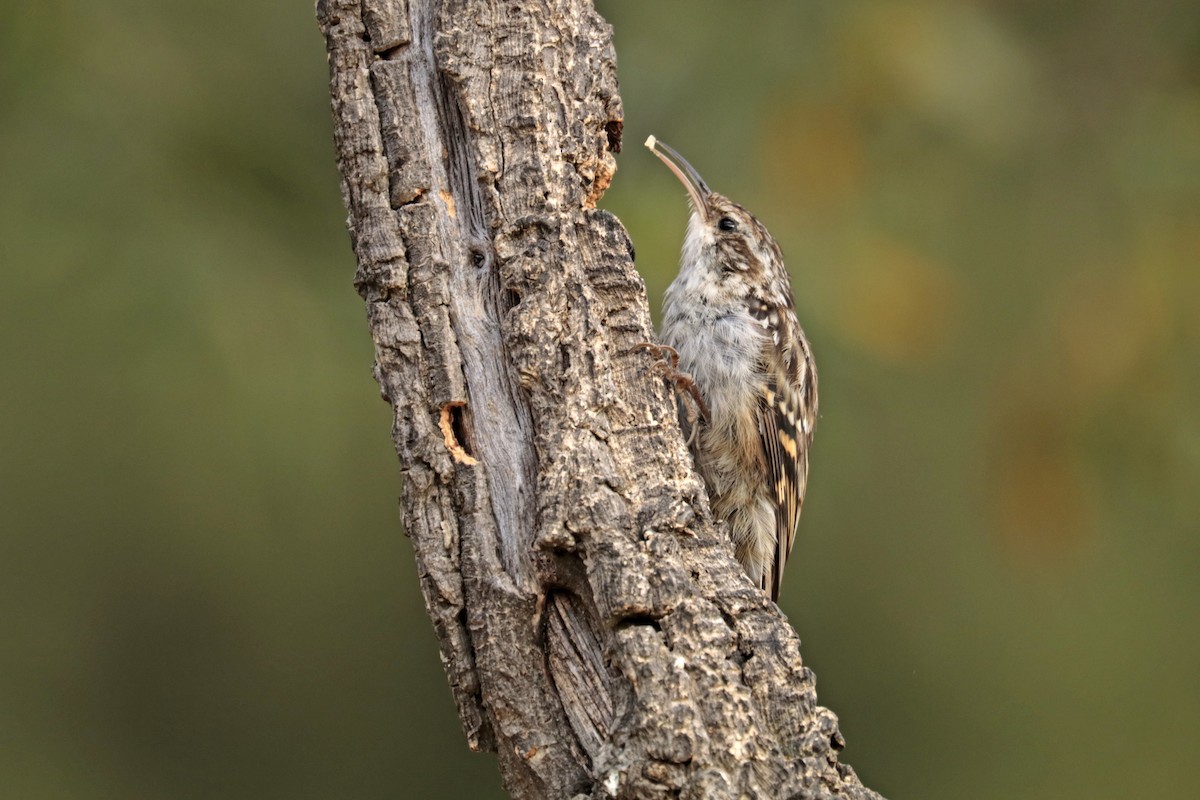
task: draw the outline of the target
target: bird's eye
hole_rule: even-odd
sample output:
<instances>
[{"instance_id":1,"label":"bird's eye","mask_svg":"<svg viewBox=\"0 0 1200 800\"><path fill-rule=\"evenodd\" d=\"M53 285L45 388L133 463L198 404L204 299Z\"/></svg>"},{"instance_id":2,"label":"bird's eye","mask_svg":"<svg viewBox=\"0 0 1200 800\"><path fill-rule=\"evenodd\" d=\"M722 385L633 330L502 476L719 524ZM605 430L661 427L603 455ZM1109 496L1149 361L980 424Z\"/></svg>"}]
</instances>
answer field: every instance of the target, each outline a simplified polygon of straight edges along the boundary
<instances>
[{"instance_id":1,"label":"bird's eye","mask_svg":"<svg viewBox=\"0 0 1200 800\"><path fill-rule=\"evenodd\" d=\"M718 223L718 228L723 231L729 232L737 229L737 224L735 220L727 216L721 218Z\"/></svg>"}]
</instances>

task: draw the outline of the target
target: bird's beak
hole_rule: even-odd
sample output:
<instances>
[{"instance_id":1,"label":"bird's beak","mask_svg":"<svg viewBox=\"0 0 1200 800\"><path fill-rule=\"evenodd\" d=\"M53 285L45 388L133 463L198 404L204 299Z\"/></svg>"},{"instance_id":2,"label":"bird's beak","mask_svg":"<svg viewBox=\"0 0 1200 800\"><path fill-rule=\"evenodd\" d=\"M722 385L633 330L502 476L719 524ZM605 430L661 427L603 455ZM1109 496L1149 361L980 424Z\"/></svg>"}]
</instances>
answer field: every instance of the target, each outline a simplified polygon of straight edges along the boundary
<instances>
[{"instance_id":1,"label":"bird's beak","mask_svg":"<svg viewBox=\"0 0 1200 800\"><path fill-rule=\"evenodd\" d=\"M651 135L645 142L645 146L651 150L676 176L684 185L688 192L694 211L704 219L708 219L708 206L707 201L711 193L707 185L692 166L675 150Z\"/></svg>"}]
</instances>

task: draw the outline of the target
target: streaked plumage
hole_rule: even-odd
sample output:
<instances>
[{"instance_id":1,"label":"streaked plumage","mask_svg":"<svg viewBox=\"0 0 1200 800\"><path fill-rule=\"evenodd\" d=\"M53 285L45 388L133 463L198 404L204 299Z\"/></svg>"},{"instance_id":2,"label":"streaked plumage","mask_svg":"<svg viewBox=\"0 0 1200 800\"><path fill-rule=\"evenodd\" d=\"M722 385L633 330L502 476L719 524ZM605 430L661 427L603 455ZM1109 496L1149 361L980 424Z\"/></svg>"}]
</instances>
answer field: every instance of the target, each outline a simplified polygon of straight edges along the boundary
<instances>
[{"instance_id":1,"label":"streaked plumage","mask_svg":"<svg viewBox=\"0 0 1200 800\"><path fill-rule=\"evenodd\" d=\"M665 294L661 339L679 353L678 370L691 378L707 406L706 416L697 420L691 448L708 487L714 512L729 523L737 557L752 579L777 600L806 488L809 449L817 413L817 377L811 350L795 315L788 274L779 247L764 226L743 207L710 190L698 174L676 151L650 137L646 144L684 184L693 208L682 250L680 272Z\"/></svg>"}]
</instances>

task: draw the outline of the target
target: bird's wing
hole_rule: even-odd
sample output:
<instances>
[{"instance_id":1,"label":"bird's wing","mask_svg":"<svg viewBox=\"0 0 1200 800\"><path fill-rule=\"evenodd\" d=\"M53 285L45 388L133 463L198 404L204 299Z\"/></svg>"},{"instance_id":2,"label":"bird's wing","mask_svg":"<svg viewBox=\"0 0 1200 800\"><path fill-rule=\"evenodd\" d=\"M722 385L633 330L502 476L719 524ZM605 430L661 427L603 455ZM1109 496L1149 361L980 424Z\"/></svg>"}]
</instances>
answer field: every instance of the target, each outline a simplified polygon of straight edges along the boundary
<instances>
[{"instance_id":1,"label":"bird's wing","mask_svg":"<svg viewBox=\"0 0 1200 800\"><path fill-rule=\"evenodd\" d=\"M769 589L772 600L777 600L782 583L783 570L791 551L805 493L808 469L808 455L815 409L807 408L808 398L815 398L815 375L810 363L802 362L791 376L781 372L769 378L758 408L760 434L768 470L769 489L775 508L776 530L776 544L773 562L763 575L763 589Z\"/></svg>"}]
</instances>

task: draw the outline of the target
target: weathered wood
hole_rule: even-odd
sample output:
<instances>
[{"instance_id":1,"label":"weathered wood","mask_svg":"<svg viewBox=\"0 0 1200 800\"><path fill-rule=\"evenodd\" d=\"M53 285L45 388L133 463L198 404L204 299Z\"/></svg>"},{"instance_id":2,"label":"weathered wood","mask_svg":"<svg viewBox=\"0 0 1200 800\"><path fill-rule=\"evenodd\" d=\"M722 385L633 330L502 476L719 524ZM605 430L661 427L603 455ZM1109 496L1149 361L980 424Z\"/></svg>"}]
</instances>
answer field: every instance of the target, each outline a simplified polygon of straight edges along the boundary
<instances>
[{"instance_id":1,"label":"weathered wood","mask_svg":"<svg viewBox=\"0 0 1200 800\"><path fill-rule=\"evenodd\" d=\"M674 417L674 399L633 345L653 339L643 284L633 266L633 248L620 222L594 206L612 179L622 123L610 29L585 0L319 0L317 14L328 44L336 143L349 225L375 350L377 379L394 412L393 435L406 483L402 517L416 554L422 589L470 746L497 751L506 788L517 798L875 798L836 757L842 742L833 713L817 705L812 673L801 663L798 638L780 612L744 575L714 523Z\"/></svg>"}]
</instances>

